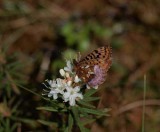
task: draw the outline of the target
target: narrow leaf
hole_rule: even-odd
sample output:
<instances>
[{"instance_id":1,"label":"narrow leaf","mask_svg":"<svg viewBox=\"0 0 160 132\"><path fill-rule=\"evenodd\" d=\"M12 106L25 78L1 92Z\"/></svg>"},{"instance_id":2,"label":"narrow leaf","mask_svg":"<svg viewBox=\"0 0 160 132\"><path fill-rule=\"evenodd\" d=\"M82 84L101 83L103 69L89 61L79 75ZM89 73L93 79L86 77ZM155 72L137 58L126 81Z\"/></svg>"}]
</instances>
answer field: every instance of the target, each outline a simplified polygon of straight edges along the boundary
<instances>
[{"instance_id":1,"label":"narrow leaf","mask_svg":"<svg viewBox=\"0 0 160 132\"><path fill-rule=\"evenodd\" d=\"M53 112L57 112L58 110L52 107L37 107L37 110L44 110Z\"/></svg>"},{"instance_id":2,"label":"narrow leaf","mask_svg":"<svg viewBox=\"0 0 160 132\"><path fill-rule=\"evenodd\" d=\"M93 89L89 89L84 95L84 97L88 97L92 95L97 92L97 90L92 88Z\"/></svg>"},{"instance_id":3,"label":"narrow leaf","mask_svg":"<svg viewBox=\"0 0 160 132\"><path fill-rule=\"evenodd\" d=\"M78 100L78 103L84 106L91 108L95 108L96 107L84 101L80 100L79 102Z\"/></svg>"},{"instance_id":4,"label":"narrow leaf","mask_svg":"<svg viewBox=\"0 0 160 132\"><path fill-rule=\"evenodd\" d=\"M84 101L88 102L95 101L100 99L100 97L87 97L83 99Z\"/></svg>"},{"instance_id":5,"label":"narrow leaf","mask_svg":"<svg viewBox=\"0 0 160 132\"><path fill-rule=\"evenodd\" d=\"M88 129L85 128L80 120L78 110L80 108L76 107L74 107L73 106L72 111L74 115L74 117L78 126L79 126L81 132L89 132Z\"/></svg>"},{"instance_id":6,"label":"narrow leaf","mask_svg":"<svg viewBox=\"0 0 160 132\"><path fill-rule=\"evenodd\" d=\"M78 108L76 107L72 107L72 111L74 115L74 117L77 123L78 123L79 119Z\"/></svg>"},{"instance_id":7,"label":"narrow leaf","mask_svg":"<svg viewBox=\"0 0 160 132\"><path fill-rule=\"evenodd\" d=\"M71 114L69 114L68 129L68 132L72 132L73 122L73 118Z\"/></svg>"},{"instance_id":8,"label":"narrow leaf","mask_svg":"<svg viewBox=\"0 0 160 132\"><path fill-rule=\"evenodd\" d=\"M23 63L19 61L14 61L16 62L13 62L9 64L7 64L7 69L11 70L15 70L20 68L24 65L21 64Z\"/></svg>"},{"instance_id":9,"label":"narrow leaf","mask_svg":"<svg viewBox=\"0 0 160 132\"><path fill-rule=\"evenodd\" d=\"M85 125L89 124L95 121L96 119L91 118L91 119L88 118L84 120L82 124Z\"/></svg>"},{"instance_id":10,"label":"narrow leaf","mask_svg":"<svg viewBox=\"0 0 160 132\"><path fill-rule=\"evenodd\" d=\"M86 112L90 114L92 114L102 116L107 116L107 114L100 110L96 110L85 108L80 108L82 109Z\"/></svg>"},{"instance_id":11,"label":"narrow leaf","mask_svg":"<svg viewBox=\"0 0 160 132\"><path fill-rule=\"evenodd\" d=\"M31 119L18 117L12 116L10 118L15 121L19 121L27 124L34 128L38 127L37 126L37 122L38 121L34 120Z\"/></svg>"},{"instance_id":12,"label":"narrow leaf","mask_svg":"<svg viewBox=\"0 0 160 132\"><path fill-rule=\"evenodd\" d=\"M79 127L81 132L90 132L88 129L83 126L82 122L79 121L78 124Z\"/></svg>"},{"instance_id":13,"label":"narrow leaf","mask_svg":"<svg viewBox=\"0 0 160 132\"><path fill-rule=\"evenodd\" d=\"M67 128L63 131L65 132L69 132L68 127L65 127Z\"/></svg>"},{"instance_id":14,"label":"narrow leaf","mask_svg":"<svg viewBox=\"0 0 160 132\"><path fill-rule=\"evenodd\" d=\"M58 123L46 121L42 120L38 120L38 122L44 125L51 126L55 128L56 129L58 125L56 124Z\"/></svg>"}]
</instances>

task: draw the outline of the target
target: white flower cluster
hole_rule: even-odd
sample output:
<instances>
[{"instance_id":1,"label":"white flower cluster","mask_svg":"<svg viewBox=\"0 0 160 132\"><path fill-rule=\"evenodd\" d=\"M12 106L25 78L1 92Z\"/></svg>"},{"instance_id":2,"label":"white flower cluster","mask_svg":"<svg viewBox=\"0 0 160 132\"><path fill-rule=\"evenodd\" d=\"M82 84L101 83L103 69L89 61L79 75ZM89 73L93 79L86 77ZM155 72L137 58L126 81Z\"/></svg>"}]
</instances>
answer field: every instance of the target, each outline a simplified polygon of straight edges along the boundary
<instances>
[{"instance_id":1,"label":"white flower cluster","mask_svg":"<svg viewBox=\"0 0 160 132\"><path fill-rule=\"evenodd\" d=\"M67 66L63 68L65 69L60 69L60 73L63 78L64 79L58 78L55 80L45 80L48 82L49 86L48 86L44 84L47 88L49 88L50 91L46 91L48 92L48 97L53 97L54 100L55 98L55 100L59 98L59 97L63 99L64 102L69 102L70 106L74 106L76 104L76 100L81 99L83 99L83 96L81 92L80 93L80 89L79 82L81 81L79 77L73 72L73 67L71 63L71 61L67 61Z\"/></svg>"}]
</instances>

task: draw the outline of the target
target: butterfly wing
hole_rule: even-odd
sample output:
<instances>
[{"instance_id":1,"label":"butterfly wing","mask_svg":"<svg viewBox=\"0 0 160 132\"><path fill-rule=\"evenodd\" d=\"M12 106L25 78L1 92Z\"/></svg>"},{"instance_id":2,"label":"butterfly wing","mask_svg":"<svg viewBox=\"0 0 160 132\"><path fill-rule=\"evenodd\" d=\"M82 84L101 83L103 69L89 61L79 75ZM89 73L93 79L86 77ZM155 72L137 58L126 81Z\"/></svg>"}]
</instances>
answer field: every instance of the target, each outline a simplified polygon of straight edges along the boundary
<instances>
[{"instance_id":1,"label":"butterfly wing","mask_svg":"<svg viewBox=\"0 0 160 132\"><path fill-rule=\"evenodd\" d=\"M103 70L104 74L106 74L108 70L109 69L112 62L111 55L112 55L112 51L110 47L108 46L104 46L106 47L101 47L93 51L85 57L78 62L77 63L75 66L76 67L76 71L78 76L83 79L84 82L88 82L89 81L93 78L94 78L94 66L97 65Z\"/></svg>"}]
</instances>

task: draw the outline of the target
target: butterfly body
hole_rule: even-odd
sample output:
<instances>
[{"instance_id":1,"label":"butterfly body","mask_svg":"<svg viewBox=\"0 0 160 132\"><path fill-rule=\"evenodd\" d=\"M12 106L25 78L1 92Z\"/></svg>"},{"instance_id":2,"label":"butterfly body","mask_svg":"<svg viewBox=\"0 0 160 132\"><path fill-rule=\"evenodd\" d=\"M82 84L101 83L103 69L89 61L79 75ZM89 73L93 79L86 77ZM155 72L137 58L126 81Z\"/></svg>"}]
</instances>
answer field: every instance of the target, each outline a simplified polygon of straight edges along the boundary
<instances>
[{"instance_id":1,"label":"butterfly body","mask_svg":"<svg viewBox=\"0 0 160 132\"><path fill-rule=\"evenodd\" d=\"M85 57L81 59L78 61L74 61L74 68L76 72L76 74L84 81L82 82L88 83L94 79L99 83L96 84L100 84L103 83L105 81L105 77L109 68L110 68L112 61L112 56L111 58L112 53L111 48L108 46L104 46L106 47L101 47L95 50L90 53ZM100 80L99 78L99 76L104 79L102 79ZM98 79L101 81L97 81ZM98 67L98 71L97 69Z\"/></svg>"}]
</instances>

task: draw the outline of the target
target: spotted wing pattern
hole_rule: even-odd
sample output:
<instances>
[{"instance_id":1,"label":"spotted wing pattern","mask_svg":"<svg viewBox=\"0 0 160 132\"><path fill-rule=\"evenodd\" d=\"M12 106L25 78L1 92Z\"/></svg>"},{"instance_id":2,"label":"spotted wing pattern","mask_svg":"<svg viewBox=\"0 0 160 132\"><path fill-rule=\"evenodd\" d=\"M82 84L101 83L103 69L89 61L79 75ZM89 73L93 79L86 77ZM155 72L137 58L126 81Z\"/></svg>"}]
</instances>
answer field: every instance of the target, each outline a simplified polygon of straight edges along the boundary
<instances>
[{"instance_id":1,"label":"spotted wing pattern","mask_svg":"<svg viewBox=\"0 0 160 132\"><path fill-rule=\"evenodd\" d=\"M79 61L78 62L74 62L75 66L75 69L78 76L83 79L83 81L87 83L88 82L93 78L94 78L94 66L98 65L103 71L105 75L106 73L107 75L107 72L111 65L112 61L112 51L110 47L108 46L104 46L106 47L101 47L93 51Z\"/></svg>"}]
</instances>

